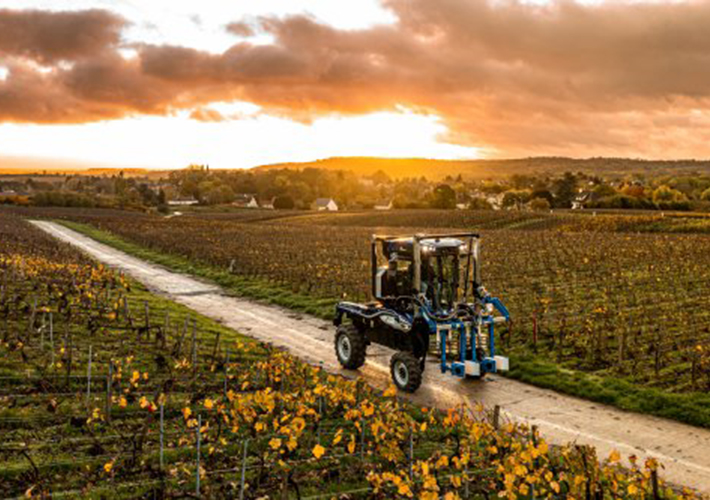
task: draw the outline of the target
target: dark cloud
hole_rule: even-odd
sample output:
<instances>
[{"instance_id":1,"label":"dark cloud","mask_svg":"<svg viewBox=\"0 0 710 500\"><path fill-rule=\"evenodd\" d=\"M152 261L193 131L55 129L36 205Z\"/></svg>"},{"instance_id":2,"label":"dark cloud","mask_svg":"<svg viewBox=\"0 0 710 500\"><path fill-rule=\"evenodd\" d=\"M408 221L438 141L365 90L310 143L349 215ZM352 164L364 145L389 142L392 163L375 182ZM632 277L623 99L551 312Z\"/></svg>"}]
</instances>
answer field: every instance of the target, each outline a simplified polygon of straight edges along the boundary
<instances>
[{"instance_id":1,"label":"dark cloud","mask_svg":"<svg viewBox=\"0 0 710 500\"><path fill-rule=\"evenodd\" d=\"M104 11L57 13L0 11L0 56L8 56L11 71L5 82L0 81L0 121L70 122L114 118L137 113L166 114L179 109L192 109L194 119L214 119L206 106L211 102L240 99L261 105L268 112L305 121L326 113L357 114L405 106L441 117L449 127L449 141L483 147L499 155L556 154L593 155L710 156L710 146L705 144L710 128L710 3L609 3L585 5L566 0L544 5L476 0L386 0L398 20L395 24L356 30L339 30L305 16L260 19L257 23L234 22L226 29L244 38L258 31L272 35L273 44L238 43L219 55L184 47L140 45L136 59L124 60L117 52L123 20ZM1 27L22 25L30 30L10 38ZM52 42L50 33L64 33L60 40ZM44 73L32 62L51 66ZM83 31L68 27L83 23Z\"/></svg>"},{"instance_id":2,"label":"dark cloud","mask_svg":"<svg viewBox=\"0 0 710 500\"><path fill-rule=\"evenodd\" d=\"M126 21L121 17L103 10L91 10L76 12L47 12L36 10L27 10L23 11L0 9L0 57L26 57L43 64L51 64L61 60L73 60L95 55L117 44L120 40L121 29L126 25Z\"/></svg>"}]
</instances>

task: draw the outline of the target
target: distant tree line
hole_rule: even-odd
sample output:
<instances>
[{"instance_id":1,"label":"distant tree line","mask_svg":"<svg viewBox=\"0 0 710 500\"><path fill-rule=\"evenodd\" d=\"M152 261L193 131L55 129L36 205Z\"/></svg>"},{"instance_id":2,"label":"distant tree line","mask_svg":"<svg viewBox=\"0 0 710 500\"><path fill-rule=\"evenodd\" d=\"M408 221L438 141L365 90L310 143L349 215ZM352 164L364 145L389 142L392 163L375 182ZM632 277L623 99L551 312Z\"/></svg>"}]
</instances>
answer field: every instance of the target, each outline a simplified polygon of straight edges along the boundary
<instances>
[{"instance_id":1,"label":"distant tree line","mask_svg":"<svg viewBox=\"0 0 710 500\"><path fill-rule=\"evenodd\" d=\"M625 177L593 175L583 172L565 172L558 175L536 174L491 177L487 179L468 179L462 175L448 176L440 180L430 180L425 177L392 178L382 171L367 175L359 175L351 171L315 168L279 168L240 170L210 170L208 166L192 165L159 178L124 176L122 172L112 175L23 176L23 180L14 180L8 175L0 183L0 203L30 203L43 206L124 208L141 210L149 208L166 211L171 201L184 200L205 205L227 205L253 198L261 205L281 209L309 209L317 198L332 198L343 209L406 208L541 210L574 208L615 209L710 210L710 175L657 175L636 173Z\"/></svg>"}]
</instances>

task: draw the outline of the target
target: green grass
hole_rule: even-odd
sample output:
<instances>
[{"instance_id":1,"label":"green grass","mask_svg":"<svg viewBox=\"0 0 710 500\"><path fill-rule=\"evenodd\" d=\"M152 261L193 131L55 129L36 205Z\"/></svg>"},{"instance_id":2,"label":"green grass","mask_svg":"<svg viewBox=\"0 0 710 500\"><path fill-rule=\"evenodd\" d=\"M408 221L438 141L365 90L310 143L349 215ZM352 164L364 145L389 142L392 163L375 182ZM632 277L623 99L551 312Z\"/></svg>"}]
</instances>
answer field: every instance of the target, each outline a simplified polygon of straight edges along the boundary
<instances>
[{"instance_id":1,"label":"green grass","mask_svg":"<svg viewBox=\"0 0 710 500\"><path fill-rule=\"evenodd\" d=\"M161 265L172 270L207 279L222 286L226 291L237 296L252 298L266 303L273 304L328 320L332 319L334 314L334 308L338 300L333 298L319 298L293 292L290 288L276 284L264 279L246 277L233 274L226 269L218 268L209 264L192 261L183 257L153 250L137 245L110 233L86 224L61 220L56 222L107 245L144 260Z\"/></svg>"},{"instance_id":2,"label":"green grass","mask_svg":"<svg viewBox=\"0 0 710 500\"><path fill-rule=\"evenodd\" d=\"M692 393L673 393L654 388L644 387L617 376L592 374L566 368L540 355L521 355L517 353L511 361L511 370L506 376L537 386L600 403L614 406L624 410L654 415L697 426L710 428L710 394L696 392ZM329 298L316 298L295 293L288 289L265 280L237 276L208 264L192 262L185 258L148 249L127 241L119 237L91 226L74 222L57 221L64 225L96 240L139 258L162 265L170 269L211 280L235 295L251 298L313 315L325 319L331 319L337 299Z\"/></svg>"},{"instance_id":3,"label":"green grass","mask_svg":"<svg viewBox=\"0 0 710 500\"><path fill-rule=\"evenodd\" d=\"M654 415L701 427L710 428L710 394L697 392L693 393L673 393L654 388L644 387L621 378L607 375L603 376L564 368L558 364L535 356L517 356L511 360L511 370L506 376L537 386L600 403L617 407L624 410Z\"/></svg>"}]
</instances>

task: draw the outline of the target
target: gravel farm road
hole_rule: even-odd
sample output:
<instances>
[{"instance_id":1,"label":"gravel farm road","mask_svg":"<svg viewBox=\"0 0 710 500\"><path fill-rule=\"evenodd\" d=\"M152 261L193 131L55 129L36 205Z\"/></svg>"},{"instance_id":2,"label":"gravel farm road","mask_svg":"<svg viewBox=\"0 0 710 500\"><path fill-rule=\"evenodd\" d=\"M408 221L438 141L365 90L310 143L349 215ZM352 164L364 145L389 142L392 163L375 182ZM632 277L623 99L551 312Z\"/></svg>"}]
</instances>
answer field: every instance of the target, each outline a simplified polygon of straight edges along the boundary
<instances>
[{"instance_id":1,"label":"gravel farm road","mask_svg":"<svg viewBox=\"0 0 710 500\"><path fill-rule=\"evenodd\" d=\"M536 425L547 440L554 443L575 442L595 446L602 458L614 450L643 459L648 456L657 458L666 466L663 475L666 480L710 494L710 431L655 417L627 412L599 404L560 394L494 375L482 381L464 380L441 374L433 359L425 372L423 386L409 399L418 404L446 408L463 403L472 407L479 401L489 407L500 405L503 417ZM130 276L147 286L151 291L167 297L244 334L282 347L308 362L321 365L329 371L350 377L361 376L374 386L384 388L389 382L389 361L392 351L372 345L368 350L368 362L359 372L343 370L336 361L333 347L334 327L328 322L281 308L227 295L220 287L133 257L58 224L44 221L34 221L36 226L59 239L74 245L97 260Z\"/></svg>"}]
</instances>

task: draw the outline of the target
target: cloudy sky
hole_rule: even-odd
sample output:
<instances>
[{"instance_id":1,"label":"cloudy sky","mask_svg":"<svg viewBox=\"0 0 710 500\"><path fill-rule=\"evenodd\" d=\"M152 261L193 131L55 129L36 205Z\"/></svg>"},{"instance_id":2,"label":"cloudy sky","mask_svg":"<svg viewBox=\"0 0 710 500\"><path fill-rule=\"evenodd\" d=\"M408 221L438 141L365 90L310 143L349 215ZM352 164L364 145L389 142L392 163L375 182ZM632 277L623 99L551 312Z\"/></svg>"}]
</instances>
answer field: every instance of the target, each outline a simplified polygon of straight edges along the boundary
<instances>
[{"instance_id":1,"label":"cloudy sky","mask_svg":"<svg viewBox=\"0 0 710 500\"><path fill-rule=\"evenodd\" d=\"M476 0L309 0L186 0L0 0L0 157L73 160L108 165L178 168L194 162L225 168L344 155L416 156L444 158L509 157L548 155L666 158L710 158L710 2L647 1L611 2Z\"/></svg>"}]
</instances>

